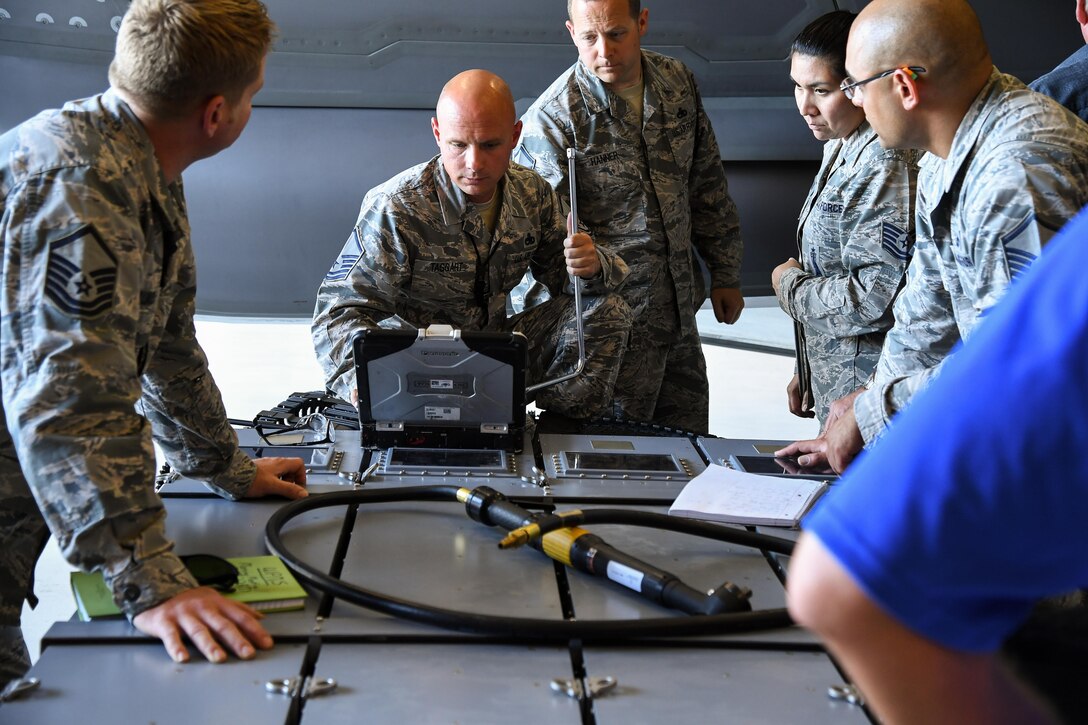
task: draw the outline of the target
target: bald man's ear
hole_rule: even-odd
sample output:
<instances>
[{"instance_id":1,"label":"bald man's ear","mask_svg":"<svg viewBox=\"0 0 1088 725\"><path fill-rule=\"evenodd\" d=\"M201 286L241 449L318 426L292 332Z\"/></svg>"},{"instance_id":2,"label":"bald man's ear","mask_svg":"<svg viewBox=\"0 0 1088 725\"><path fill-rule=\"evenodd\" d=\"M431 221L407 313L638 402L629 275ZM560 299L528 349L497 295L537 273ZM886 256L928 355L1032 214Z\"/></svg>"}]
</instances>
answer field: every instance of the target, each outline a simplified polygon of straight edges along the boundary
<instances>
[{"instance_id":1,"label":"bald man's ear","mask_svg":"<svg viewBox=\"0 0 1088 725\"><path fill-rule=\"evenodd\" d=\"M512 144L512 145L516 146L520 138L520 135L522 131L523 125L521 120L519 120L515 123Z\"/></svg>"},{"instance_id":2,"label":"bald man's ear","mask_svg":"<svg viewBox=\"0 0 1088 725\"><path fill-rule=\"evenodd\" d=\"M440 132L439 125L436 117L431 117L431 123L432 131L437 144L441 147Z\"/></svg>"},{"instance_id":3,"label":"bald man's ear","mask_svg":"<svg viewBox=\"0 0 1088 725\"><path fill-rule=\"evenodd\" d=\"M899 69L893 75L894 91L900 99L903 108L909 111L917 108L921 101L920 97L919 76L912 71L904 69Z\"/></svg>"}]
</instances>

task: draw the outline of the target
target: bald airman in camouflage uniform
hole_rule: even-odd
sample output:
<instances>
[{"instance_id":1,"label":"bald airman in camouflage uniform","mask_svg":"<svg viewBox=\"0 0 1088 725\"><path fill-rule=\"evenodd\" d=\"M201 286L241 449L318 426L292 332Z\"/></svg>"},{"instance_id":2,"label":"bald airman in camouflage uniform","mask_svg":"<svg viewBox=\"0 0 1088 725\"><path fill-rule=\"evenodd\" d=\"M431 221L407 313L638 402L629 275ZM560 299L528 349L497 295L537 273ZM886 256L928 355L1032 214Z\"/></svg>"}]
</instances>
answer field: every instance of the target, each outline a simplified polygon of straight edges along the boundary
<instances>
[{"instance_id":1,"label":"bald airman in camouflage uniform","mask_svg":"<svg viewBox=\"0 0 1088 725\"><path fill-rule=\"evenodd\" d=\"M854 411L860 432L867 443L875 439L893 417L936 373L957 342L968 339L987 309L999 300L1012 280L1032 263L1052 236L1088 202L1088 127L1047 97L1029 91L1019 80L993 70L989 81L960 125L947 160L930 155L923 160L918 183L917 244L906 287L895 303L895 325L889 333L871 386L854 400Z\"/></svg>"},{"instance_id":2,"label":"bald airman in camouflage uniform","mask_svg":"<svg viewBox=\"0 0 1088 725\"><path fill-rule=\"evenodd\" d=\"M628 267L613 254L595 247L583 233L568 240L564 218L552 188L537 173L508 163L517 127L512 95L499 77L482 71L467 71L451 80L443 91L433 123L442 154L396 176L365 194L355 228L319 289L312 332L317 357L325 371L329 388L345 399L354 399L356 387L352 348L353 334L362 329L411 329L444 323L463 330L518 331L527 337L529 348L529 385L571 372L577 361L573 297L565 291L570 282L564 262L565 244L580 239L600 269L583 282L587 364L581 377L536 392L537 406L579 418L599 414L610 398L630 327L630 309L614 291L624 283ZM530 268L553 296L547 303L517 315L508 314L508 295ZM490 199L492 222L488 224L486 209L473 196ZM480 118L480 123L460 128L460 118Z\"/></svg>"},{"instance_id":3,"label":"bald airman in camouflage uniform","mask_svg":"<svg viewBox=\"0 0 1088 725\"><path fill-rule=\"evenodd\" d=\"M966 0L872 0L850 25L843 93L864 111L884 147L924 149L917 183L915 252L908 270L907 284L893 306L895 324L887 335L876 372L866 387L835 402L820 438L796 442L775 452L782 457L796 455L800 466L827 464L841 473L865 446L874 442L895 414L937 374L959 340L967 341L987 310L1000 300L1013 278L1036 258L1047 242L1088 200L1088 126L1047 97L1030 91L1022 82L995 69L977 14Z\"/></svg>"},{"instance_id":4,"label":"bald airman in camouflage uniform","mask_svg":"<svg viewBox=\"0 0 1088 725\"><path fill-rule=\"evenodd\" d=\"M197 585L165 536L163 504L154 491L156 464L153 437L177 472L206 481L218 494L233 499L273 492L298 498L306 491L280 477L305 481L305 471L298 458L254 463L240 450L194 332L195 266L180 172L194 159L210 156L233 141L244 126L253 94L260 88L272 27L262 4L249 0L196 7L169 22L184 38L155 36L151 42L176 53L165 62L177 66L168 99L153 94L133 78L132 64L157 63L140 43L149 37L145 30L190 0L134 1L122 24L108 92L39 115L0 136L0 242L3 252L0 316L0 383L5 417L0 426L0 682L19 676L30 666L19 627L23 599L34 601L31 584L35 562L51 529L70 564L102 573L118 605L142 631L159 636L176 662L189 659L181 640L182 631L213 662L226 658L216 639L243 658L272 643L251 610ZM205 97L204 70L194 89L185 58L207 57L208 45L188 45L208 29L208 11L233 44L250 41L233 66L231 122L224 127L225 96ZM199 129L198 114L206 121L201 139L179 137L179 118Z\"/></svg>"},{"instance_id":5,"label":"bald airman in camouflage uniform","mask_svg":"<svg viewBox=\"0 0 1088 725\"><path fill-rule=\"evenodd\" d=\"M789 267L779 276L776 291L780 307L796 320L802 334L799 349L799 375L807 375L818 420L826 421L830 404L867 381L877 365L886 332L893 324L892 304L903 283L914 242L913 208L918 155L915 151L883 150L872 128L865 122L847 137L826 142L820 170L802 208L798 225L798 241L803 268Z\"/></svg>"},{"instance_id":6,"label":"bald airman in camouflage uniform","mask_svg":"<svg viewBox=\"0 0 1088 725\"><path fill-rule=\"evenodd\" d=\"M990 74L957 128L946 159L931 153L921 159L917 186L915 251L908 270L907 283L893 305L895 324L887 334L875 374L862 390L841 400L849 413L830 423L821 438L796 442L776 453L797 456L802 465L818 465L825 459L837 470L842 471L863 447L877 440L899 410L936 375L959 341L968 340L987 310L998 302L1014 278L1032 263L1052 236L1088 202L1088 126L1052 100L1029 90L1021 81L990 66Z\"/></svg>"},{"instance_id":7,"label":"bald airman in camouflage uniform","mask_svg":"<svg viewBox=\"0 0 1088 725\"><path fill-rule=\"evenodd\" d=\"M352 347L353 334L362 329L411 329L444 323L463 330L520 331L527 337L530 351L529 385L570 372L577 362L573 297L563 291L569 282L562 261L565 224L552 189L534 172L511 165L502 183L502 201L494 234L488 233L481 216L450 179L438 156L395 177L366 193L355 228L319 289L312 332L317 357L326 373L327 387L345 399L352 400L356 387ZM602 267L601 277L584 285L586 372L577 379L537 391L537 406L577 418L599 413L610 396L630 325L630 313L622 299L605 291L621 286L627 271L622 261L599 249ZM507 296L530 268L556 295L544 305L515 316L507 315Z\"/></svg>"},{"instance_id":8,"label":"bald airman in camouflage uniform","mask_svg":"<svg viewBox=\"0 0 1088 725\"><path fill-rule=\"evenodd\" d=\"M738 289L742 251L737 210L728 192L719 149L692 73L680 61L639 48L638 39L646 29L646 9L631 17L629 0L575 0L568 6L572 19L567 25L582 57L539 97L523 115L524 131L514 160L539 172L553 185L565 206L570 205L566 149L575 148L579 220L599 246L620 255L632 272L622 292L635 316L630 345L617 384L611 412L618 417L656 422L702 432L708 431L709 389L695 315L707 294L693 252L697 252L710 270L712 294L719 321L734 322L744 304ZM591 43L609 43L620 27L624 35L595 59L589 58ZM607 12L609 32L587 22L589 10ZM526 293L529 303L542 297L536 289Z\"/></svg>"}]
</instances>

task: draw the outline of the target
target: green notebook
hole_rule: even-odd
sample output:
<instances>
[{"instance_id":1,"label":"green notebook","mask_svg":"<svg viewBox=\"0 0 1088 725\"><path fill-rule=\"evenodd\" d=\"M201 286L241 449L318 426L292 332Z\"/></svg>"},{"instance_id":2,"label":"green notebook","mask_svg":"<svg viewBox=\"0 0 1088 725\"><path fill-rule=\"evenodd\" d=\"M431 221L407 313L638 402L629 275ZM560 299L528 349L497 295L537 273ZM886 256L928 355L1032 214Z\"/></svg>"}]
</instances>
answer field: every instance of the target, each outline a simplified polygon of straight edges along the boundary
<instances>
[{"instance_id":1,"label":"green notebook","mask_svg":"<svg viewBox=\"0 0 1088 725\"><path fill-rule=\"evenodd\" d=\"M239 571L239 580L233 592L223 594L228 598L245 603L258 610L265 611L282 611L303 609L307 594L281 560L277 556L267 555L263 556L228 558ZM100 573L88 573L75 571L70 574L70 581L80 621L121 615L121 611L114 603L111 592Z\"/></svg>"}]
</instances>

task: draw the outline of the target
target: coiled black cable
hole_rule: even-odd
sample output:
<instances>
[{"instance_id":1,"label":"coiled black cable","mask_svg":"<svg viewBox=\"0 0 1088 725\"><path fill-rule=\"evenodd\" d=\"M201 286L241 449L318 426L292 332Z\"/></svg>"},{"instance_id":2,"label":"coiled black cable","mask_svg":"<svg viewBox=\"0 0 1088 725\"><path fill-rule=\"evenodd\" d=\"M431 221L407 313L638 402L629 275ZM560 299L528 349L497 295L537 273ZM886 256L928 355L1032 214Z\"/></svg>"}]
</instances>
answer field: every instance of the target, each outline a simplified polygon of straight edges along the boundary
<instances>
[{"instance_id":1,"label":"coiled black cable","mask_svg":"<svg viewBox=\"0 0 1088 725\"><path fill-rule=\"evenodd\" d=\"M739 633L787 627L793 623L785 609L735 613L624 620L563 620L498 616L445 609L380 593L332 577L302 561L287 549L280 533L291 519L309 511L337 506L412 501L456 501L460 486L443 485L345 491L314 495L284 505L270 517L265 530L266 545L271 553L281 558L292 572L317 589L347 602L404 619L460 632L536 641L564 641L576 639L592 642L621 639ZM792 550L793 542L737 529L647 512L621 509L591 509L585 511L587 523L647 526L787 554Z\"/></svg>"}]
</instances>

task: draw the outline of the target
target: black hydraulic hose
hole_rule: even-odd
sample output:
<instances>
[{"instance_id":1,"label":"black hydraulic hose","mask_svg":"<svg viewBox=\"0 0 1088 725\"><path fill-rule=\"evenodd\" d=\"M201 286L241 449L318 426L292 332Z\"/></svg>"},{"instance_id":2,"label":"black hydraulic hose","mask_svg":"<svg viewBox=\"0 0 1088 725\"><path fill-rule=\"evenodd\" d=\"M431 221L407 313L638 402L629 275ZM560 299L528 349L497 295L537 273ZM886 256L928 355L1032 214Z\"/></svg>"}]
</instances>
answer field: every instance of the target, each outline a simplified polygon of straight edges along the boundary
<instances>
[{"instance_id":1,"label":"black hydraulic hose","mask_svg":"<svg viewBox=\"0 0 1088 725\"><path fill-rule=\"evenodd\" d=\"M284 526L296 516L317 509L358 504L412 501L456 501L461 487L447 485L344 491L310 496L284 505L273 514L266 526L266 545L271 553L281 558L293 572L315 588L351 603L408 620L461 632L538 641L564 641L574 638L595 642L620 639L737 633L780 628L793 624L785 609L676 617L625 620L564 620L510 617L451 610L402 599L354 585L328 575L297 558L284 545L281 535ZM729 537L742 532L699 522L668 518L669 530L736 543L743 543ZM645 519L640 525L654 526L660 522ZM605 520L598 523L627 523Z\"/></svg>"}]
</instances>

